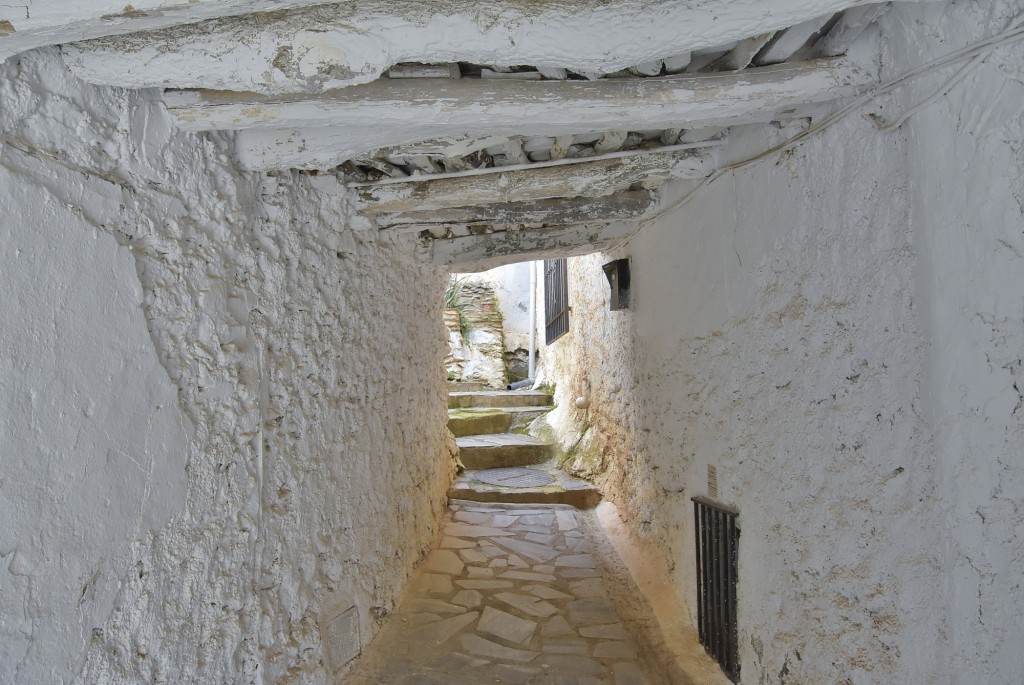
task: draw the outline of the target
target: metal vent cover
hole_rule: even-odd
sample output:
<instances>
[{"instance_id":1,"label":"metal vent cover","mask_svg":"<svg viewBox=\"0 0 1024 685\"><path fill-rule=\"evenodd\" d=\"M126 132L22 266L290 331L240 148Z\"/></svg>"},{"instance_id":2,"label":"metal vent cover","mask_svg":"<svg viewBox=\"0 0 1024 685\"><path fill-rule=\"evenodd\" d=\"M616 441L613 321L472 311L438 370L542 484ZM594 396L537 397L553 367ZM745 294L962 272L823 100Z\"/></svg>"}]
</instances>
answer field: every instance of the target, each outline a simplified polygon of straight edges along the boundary
<instances>
[{"instance_id":1,"label":"metal vent cover","mask_svg":"<svg viewBox=\"0 0 1024 685\"><path fill-rule=\"evenodd\" d=\"M717 468L715 465L708 464L707 469L707 488L708 496L713 499L717 499L719 495Z\"/></svg>"}]
</instances>

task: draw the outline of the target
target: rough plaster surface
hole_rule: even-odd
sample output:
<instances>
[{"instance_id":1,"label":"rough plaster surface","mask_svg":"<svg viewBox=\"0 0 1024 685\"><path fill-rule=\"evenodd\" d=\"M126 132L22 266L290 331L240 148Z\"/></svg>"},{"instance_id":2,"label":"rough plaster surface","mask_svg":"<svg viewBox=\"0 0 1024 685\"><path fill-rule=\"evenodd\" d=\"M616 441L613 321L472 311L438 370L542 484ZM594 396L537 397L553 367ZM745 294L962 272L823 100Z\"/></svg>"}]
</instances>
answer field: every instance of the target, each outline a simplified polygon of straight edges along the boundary
<instances>
[{"instance_id":1,"label":"rough plaster surface","mask_svg":"<svg viewBox=\"0 0 1024 685\"><path fill-rule=\"evenodd\" d=\"M644 62L711 47L829 15L867 0L776 0L768 10L760 0L693 2L689 0L614 0L608 3L585 0L551 3L522 0L483 5L472 0L408 3L383 0L356 4L326 3L290 12L254 13L128 35L115 35L65 48L66 59L78 75L89 81L138 87L159 85L176 88L205 88L260 92L311 92L373 81L396 62L465 62L512 66L522 64L607 73ZM280 2L278 7L310 3ZM202 2L199 8L207 13L210 2ZM82 30L82 39L94 35ZM58 42L77 40L71 35Z\"/></svg>"},{"instance_id":2,"label":"rough plaster surface","mask_svg":"<svg viewBox=\"0 0 1024 685\"><path fill-rule=\"evenodd\" d=\"M1024 472L1021 467L1024 442L1024 81L1024 46L1019 44L997 51L946 96L904 126L909 168L910 217L917 260L915 291L923 332L930 342L925 358L920 411L933 432L943 534L942 545L951 670L957 682L1019 683L1024 667L1019 621L1024 612L1024 534ZM940 55L1003 29L1024 12L1024 2L956 3L947 11L907 12L899 7L888 20L892 35L907 35L906 41L891 41L886 58L896 64ZM940 74L901 94L899 107L915 103L928 96L947 74Z\"/></svg>"},{"instance_id":3,"label":"rough plaster surface","mask_svg":"<svg viewBox=\"0 0 1024 685\"><path fill-rule=\"evenodd\" d=\"M632 413L632 398L638 389L635 383L623 375L625 361L630 353L634 316L631 310L609 311L610 288L601 266L611 258L599 253L569 259L569 287L570 331L551 345L544 345L543 328L538 338L541 352L541 381L555 385L555 407L547 416L547 423L557 428L555 435L567 471L581 477L593 478L605 472L613 455L630 455L625 442L641 429ZM538 295L541 320L544 315L544 285L540 283ZM588 406L576 407L577 400Z\"/></svg>"},{"instance_id":4,"label":"rough plaster surface","mask_svg":"<svg viewBox=\"0 0 1024 685\"><path fill-rule=\"evenodd\" d=\"M0 441L4 446L0 490L0 677L3 682L59 682L80 660L96 626L102 625L113 609L121 577L153 537L185 505L185 466L192 431L167 375L156 359L140 306L142 294L131 257L109 237L100 235L50 194L0 166L0 255L0 299L4 304L4 324L0 331L2 393L0 397Z\"/></svg>"},{"instance_id":5,"label":"rough plaster surface","mask_svg":"<svg viewBox=\"0 0 1024 685\"><path fill-rule=\"evenodd\" d=\"M670 572L689 601L694 583L691 495L707 495L707 465L718 467L719 498L741 509L740 586L740 649L744 678L756 682L929 682L943 669L920 645L938 645L945 625L929 605L941 590L938 516L928 428L919 416L919 382L924 343L917 325L911 290L913 262L900 148L876 136L867 122L853 122L800 149L779 164L768 163L721 181L686 209L646 229L632 244L634 310L600 315L596 322L573 325L585 355L575 363L562 362L567 395L580 394L590 382L590 407L563 409L576 430L586 429L569 465L597 476L632 528L658 543ZM602 277L599 257L574 261L574 293ZM576 298L577 323L594 307ZM860 141L854 148L838 147L845 138Z\"/></svg>"},{"instance_id":6,"label":"rough plaster surface","mask_svg":"<svg viewBox=\"0 0 1024 685\"><path fill-rule=\"evenodd\" d=\"M721 179L691 204L647 228L627 248L572 261L573 328L569 336L543 352L559 384L552 420L563 428L563 447L575 448L569 467L596 475L633 530L657 546L681 593L693 600L691 495L707 494L707 465L718 469L719 499L741 509L740 649L744 682L1017 682L1023 667L1017 624L1021 612L1020 457L1022 438L1021 351L1024 347L1024 283L1022 230L1022 49L1020 45L1000 50L953 91L897 132L880 135L866 117L856 116L790 153ZM956 3L927 9L898 8L883 25L884 62L891 75L1002 29L1021 5ZM600 263L626 254L632 257L634 309L608 313ZM889 122L932 93L952 71L936 75L865 110ZM587 409L572 405L586 395Z\"/></svg>"},{"instance_id":7,"label":"rough plaster surface","mask_svg":"<svg viewBox=\"0 0 1024 685\"><path fill-rule=\"evenodd\" d=\"M67 73L55 54L42 51L0 66L4 260L0 283L17 327L3 328L5 353L3 487L0 600L5 634L0 679L5 682L326 682L355 645L365 644L394 603L422 550L432 542L452 472L444 427L443 333L440 313L444 274L415 262L412 242L350 231L345 195L299 175L245 176L230 169L225 141L174 133L154 95L83 86Z\"/></svg>"}]
</instances>

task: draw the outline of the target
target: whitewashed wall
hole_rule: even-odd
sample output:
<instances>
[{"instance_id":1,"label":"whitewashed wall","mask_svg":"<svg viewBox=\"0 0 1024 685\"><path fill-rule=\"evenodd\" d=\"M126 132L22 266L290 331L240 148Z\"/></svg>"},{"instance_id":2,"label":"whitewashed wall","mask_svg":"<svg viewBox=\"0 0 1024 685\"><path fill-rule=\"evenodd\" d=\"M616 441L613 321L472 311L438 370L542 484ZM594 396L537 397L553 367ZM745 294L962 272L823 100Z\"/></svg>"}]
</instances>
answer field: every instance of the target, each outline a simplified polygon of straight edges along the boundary
<instances>
[{"instance_id":1,"label":"whitewashed wall","mask_svg":"<svg viewBox=\"0 0 1024 685\"><path fill-rule=\"evenodd\" d=\"M1020 618L1024 613L1024 326L1024 43L998 50L947 95L909 121L904 130L910 173L908 187L917 267L913 297L927 343L919 412L932 430L942 526L941 544L951 669L960 682L1017 683L1024 671ZM898 7L887 23L893 36L886 59L896 63L915 63L947 53L1022 21L1024 2L955 3L946 11L908 12ZM899 105L905 107L925 99L951 72L947 71L900 95Z\"/></svg>"},{"instance_id":2,"label":"whitewashed wall","mask_svg":"<svg viewBox=\"0 0 1024 685\"><path fill-rule=\"evenodd\" d=\"M156 358L141 307L142 293L131 256L108 235L101 235L52 196L6 168L0 167L0 294L5 319L0 330L3 369L0 397L0 442L3 446L0 499L0 680L6 682L62 682L80 661L96 627L103 625L115 605L120 579L137 559L139 548L184 508L191 423L178 404L176 390Z\"/></svg>"},{"instance_id":3,"label":"whitewashed wall","mask_svg":"<svg viewBox=\"0 0 1024 685\"><path fill-rule=\"evenodd\" d=\"M225 140L174 134L153 94L81 86L50 52L27 54L0 66L0 130L8 143L0 147L2 344L0 488L0 646L0 682L328 682L344 657L369 640L398 597L415 561L431 541L452 471L445 447L442 306L444 274L415 262L412 244L347 230L345 198L336 187L321 192L297 175L243 176L230 169Z\"/></svg>"},{"instance_id":4,"label":"whitewashed wall","mask_svg":"<svg viewBox=\"0 0 1024 685\"><path fill-rule=\"evenodd\" d=\"M860 114L784 156L721 179L687 207L651 226L620 251L572 260L573 329L569 336L543 351L560 376L554 419L575 451L571 466L596 476L635 530L664 551L666 570L689 601L694 587L691 495L707 494L707 465L717 466L720 498L742 510L739 617L743 682L1017 682L1024 667L1016 619L1022 612L1021 447L1024 443L1021 366L1024 332L1022 95L1024 47L1001 50L953 92L898 132L882 134ZM992 3L957 3L926 8L898 8L883 24L884 63L890 75L1002 29L1021 8ZM630 313L609 312L600 264L626 254L632 257L634 307ZM889 122L929 95L952 70L865 109ZM589 387L589 408L570 406Z\"/></svg>"},{"instance_id":5,"label":"whitewashed wall","mask_svg":"<svg viewBox=\"0 0 1024 685\"><path fill-rule=\"evenodd\" d=\"M926 604L941 589L937 553L939 516L930 502L935 486L928 455L928 430L915 411L923 344L911 306L912 263L901 155L890 155L890 143L875 139L868 122L852 121L824 138L805 145L779 165L770 163L719 181L685 210L649 227L631 244L633 297L632 332L615 325L578 323L580 330L603 330L616 336L586 347L621 361L578 360L572 395L591 387L589 409L568 411L590 430L580 445L593 447L577 457L582 468L605 468L599 480L633 527L663 550L670 575L690 600L694 583L691 495L707 495L707 465L718 468L719 498L742 511L740 559L740 640L744 680L782 682L786 673L797 682L921 682L942 672L936 661L907 659L916 643L935 644L943 626ZM602 259L586 258L587 279L596 282ZM846 139L861 141L849 149L834 149Z\"/></svg>"}]
</instances>

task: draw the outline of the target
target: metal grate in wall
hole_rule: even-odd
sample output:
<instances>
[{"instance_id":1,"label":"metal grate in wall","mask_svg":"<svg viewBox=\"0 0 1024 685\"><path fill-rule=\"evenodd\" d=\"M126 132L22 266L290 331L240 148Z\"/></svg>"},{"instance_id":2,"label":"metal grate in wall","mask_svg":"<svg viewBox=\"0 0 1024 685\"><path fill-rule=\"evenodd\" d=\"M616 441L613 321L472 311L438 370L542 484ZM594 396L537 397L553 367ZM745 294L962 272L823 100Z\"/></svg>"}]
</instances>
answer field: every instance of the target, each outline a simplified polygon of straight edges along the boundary
<instances>
[{"instance_id":1,"label":"metal grate in wall","mask_svg":"<svg viewBox=\"0 0 1024 685\"><path fill-rule=\"evenodd\" d=\"M736 525L737 511L702 497L694 497L697 586L698 626L699 638L706 650L719 664L727 676L734 682L739 681L737 606L737 570L739 530Z\"/></svg>"},{"instance_id":2,"label":"metal grate in wall","mask_svg":"<svg viewBox=\"0 0 1024 685\"><path fill-rule=\"evenodd\" d=\"M569 324L568 285L567 260L563 259L544 260L545 321L546 325L546 343L550 344L569 331Z\"/></svg>"}]
</instances>

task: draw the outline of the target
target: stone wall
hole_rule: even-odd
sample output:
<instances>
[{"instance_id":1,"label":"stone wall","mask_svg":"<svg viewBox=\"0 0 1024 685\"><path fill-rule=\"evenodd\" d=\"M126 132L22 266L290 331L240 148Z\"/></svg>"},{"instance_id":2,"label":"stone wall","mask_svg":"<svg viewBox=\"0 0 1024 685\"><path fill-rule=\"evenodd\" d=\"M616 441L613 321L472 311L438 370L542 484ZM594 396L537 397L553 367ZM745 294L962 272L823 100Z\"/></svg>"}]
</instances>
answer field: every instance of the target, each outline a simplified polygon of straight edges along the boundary
<instances>
[{"instance_id":1,"label":"stone wall","mask_svg":"<svg viewBox=\"0 0 1024 685\"><path fill-rule=\"evenodd\" d=\"M1019 45L998 51L951 93L894 133L880 133L864 112L890 122L929 95L956 70L945 70L867 108L790 152L720 179L688 205L658 221L616 252L571 260L572 331L542 353L558 384L552 421L561 429L571 468L594 475L634 529L661 551L666 572L690 603L694 593L692 495L708 495L708 466L717 467L718 499L740 508L740 650L744 682L1015 682L1024 666L1013 636L1022 609L1019 454L1022 441L1021 359L1024 286L1021 189L1023 48ZM883 60L889 76L1004 28L1021 5L946 3L895 9L883 24ZM633 305L629 312L609 312L601 263L631 256Z\"/></svg>"},{"instance_id":2,"label":"stone wall","mask_svg":"<svg viewBox=\"0 0 1024 685\"><path fill-rule=\"evenodd\" d=\"M227 140L174 133L154 94L84 87L47 51L12 59L0 67L0 185L3 256L0 291L5 299L3 413L4 450L0 472L0 556L0 682L323 682L369 639L394 605L415 562L432 541L452 472L444 427L442 272L418 265L412 242L348 230L345 194L321 180L292 174L240 175L228 163Z\"/></svg>"},{"instance_id":3,"label":"stone wall","mask_svg":"<svg viewBox=\"0 0 1024 685\"><path fill-rule=\"evenodd\" d=\"M467 280L486 282L492 287L501 309L503 320L503 329L506 351L528 350L530 329L529 312L530 282L530 267L536 262L520 262L473 274L465 274Z\"/></svg>"},{"instance_id":4,"label":"stone wall","mask_svg":"<svg viewBox=\"0 0 1024 685\"><path fill-rule=\"evenodd\" d=\"M506 369L502 310L493 288L487 281L459 278L459 304L465 320L467 330L465 337L451 335L451 325L449 331L452 348L453 366L458 368L456 380L483 383L494 389L504 389L509 381Z\"/></svg>"}]
</instances>

